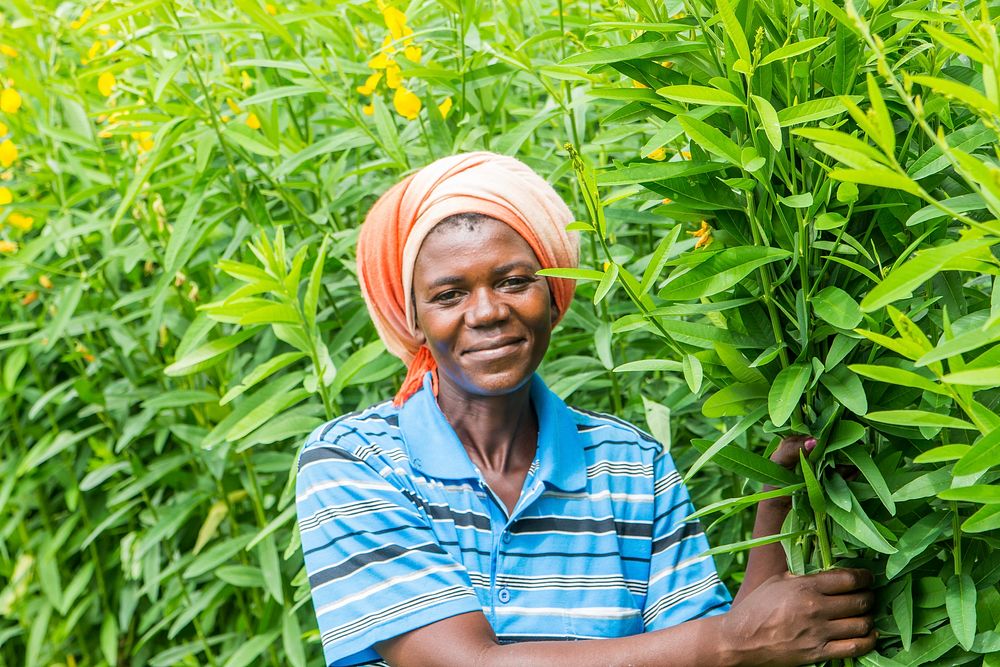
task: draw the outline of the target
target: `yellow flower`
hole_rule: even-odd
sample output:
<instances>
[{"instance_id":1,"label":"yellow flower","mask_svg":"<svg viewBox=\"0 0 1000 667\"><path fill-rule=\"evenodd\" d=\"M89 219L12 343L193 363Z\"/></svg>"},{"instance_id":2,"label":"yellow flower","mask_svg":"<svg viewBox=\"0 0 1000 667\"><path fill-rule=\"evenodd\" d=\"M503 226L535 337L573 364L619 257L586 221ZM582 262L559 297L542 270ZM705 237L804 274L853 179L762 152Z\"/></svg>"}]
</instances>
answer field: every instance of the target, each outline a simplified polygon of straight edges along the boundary
<instances>
[{"instance_id":1,"label":"yellow flower","mask_svg":"<svg viewBox=\"0 0 1000 667\"><path fill-rule=\"evenodd\" d=\"M268 2L265 6L265 10L267 14L273 16L277 14L277 10L276 6Z\"/></svg>"},{"instance_id":2,"label":"yellow flower","mask_svg":"<svg viewBox=\"0 0 1000 667\"><path fill-rule=\"evenodd\" d=\"M4 136L4 135L8 134L9 129L7 125L1 122L0 123L0 136Z\"/></svg>"},{"instance_id":3,"label":"yellow flower","mask_svg":"<svg viewBox=\"0 0 1000 667\"><path fill-rule=\"evenodd\" d=\"M668 198L663 198L662 200L662 204L667 205L665 204L670 204L672 201L672 199Z\"/></svg>"},{"instance_id":4,"label":"yellow flower","mask_svg":"<svg viewBox=\"0 0 1000 667\"><path fill-rule=\"evenodd\" d=\"M385 72L386 80L386 84L389 89L395 89L399 88L402 82L401 71L399 66L394 63L386 68Z\"/></svg>"},{"instance_id":5,"label":"yellow flower","mask_svg":"<svg viewBox=\"0 0 1000 667\"><path fill-rule=\"evenodd\" d=\"M12 193L9 188L0 185L0 206L10 204L13 200Z\"/></svg>"},{"instance_id":6,"label":"yellow flower","mask_svg":"<svg viewBox=\"0 0 1000 667\"><path fill-rule=\"evenodd\" d=\"M663 147L659 147L649 153L648 157L653 160L660 161L664 160L666 156L666 152Z\"/></svg>"},{"instance_id":7,"label":"yellow flower","mask_svg":"<svg viewBox=\"0 0 1000 667\"><path fill-rule=\"evenodd\" d=\"M382 51L386 53L391 54L395 53L396 49L393 44L393 40L391 36L387 35L384 39L381 48Z\"/></svg>"},{"instance_id":8,"label":"yellow flower","mask_svg":"<svg viewBox=\"0 0 1000 667\"><path fill-rule=\"evenodd\" d=\"M403 38L403 32L407 19L406 15L401 11L388 5L382 12L383 18L390 33L392 40L399 40Z\"/></svg>"},{"instance_id":9,"label":"yellow flower","mask_svg":"<svg viewBox=\"0 0 1000 667\"><path fill-rule=\"evenodd\" d=\"M70 24L72 29L76 30L82 27L88 21L92 14L92 10L90 8L86 8L81 14L79 18Z\"/></svg>"},{"instance_id":10,"label":"yellow flower","mask_svg":"<svg viewBox=\"0 0 1000 667\"><path fill-rule=\"evenodd\" d=\"M421 58L422 52L421 48L418 46L407 46L404 50L404 56L409 60L414 63L419 63Z\"/></svg>"},{"instance_id":11,"label":"yellow flower","mask_svg":"<svg viewBox=\"0 0 1000 667\"><path fill-rule=\"evenodd\" d=\"M18 51L12 47L5 44L0 44L0 53L9 58L16 58L18 55Z\"/></svg>"},{"instance_id":12,"label":"yellow flower","mask_svg":"<svg viewBox=\"0 0 1000 667\"><path fill-rule=\"evenodd\" d=\"M18 151L16 145L9 139L7 139L0 143L0 165L7 167L11 166L18 157Z\"/></svg>"},{"instance_id":13,"label":"yellow flower","mask_svg":"<svg viewBox=\"0 0 1000 667\"><path fill-rule=\"evenodd\" d=\"M692 155L690 151L686 151L682 150L683 151L679 151L679 155L684 159L689 161L692 157Z\"/></svg>"},{"instance_id":14,"label":"yellow flower","mask_svg":"<svg viewBox=\"0 0 1000 667\"><path fill-rule=\"evenodd\" d=\"M636 80L633 80L633 86L636 88L648 88L648 86L641 82Z\"/></svg>"},{"instance_id":15,"label":"yellow flower","mask_svg":"<svg viewBox=\"0 0 1000 667\"><path fill-rule=\"evenodd\" d=\"M384 53L380 53L368 62L368 66L373 69L384 69L394 62Z\"/></svg>"},{"instance_id":16,"label":"yellow flower","mask_svg":"<svg viewBox=\"0 0 1000 667\"><path fill-rule=\"evenodd\" d=\"M13 88L5 88L0 94L0 111L9 114L15 114L19 109L22 102L21 95Z\"/></svg>"},{"instance_id":17,"label":"yellow flower","mask_svg":"<svg viewBox=\"0 0 1000 667\"><path fill-rule=\"evenodd\" d=\"M98 82L98 90L103 96L108 97L111 95L116 82L115 76L110 72L105 72L100 75Z\"/></svg>"},{"instance_id":18,"label":"yellow flower","mask_svg":"<svg viewBox=\"0 0 1000 667\"><path fill-rule=\"evenodd\" d=\"M103 36L110 34L111 30L111 26L108 24L101 24L98 28L99 34Z\"/></svg>"},{"instance_id":19,"label":"yellow flower","mask_svg":"<svg viewBox=\"0 0 1000 667\"><path fill-rule=\"evenodd\" d=\"M18 244L15 242L4 240L0 240L0 252L5 253L15 253L18 249Z\"/></svg>"},{"instance_id":20,"label":"yellow flower","mask_svg":"<svg viewBox=\"0 0 1000 667\"><path fill-rule=\"evenodd\" d=\"M258 118L254 112L250 112L247 117L245 122L247 126L254 130L257 130L262 126Z\"/></svg>"},{"instance_id":21,"label":"yellow flower","mask_svg":"<svg viewBox=\"0 0 1000 667\"><path fill-rule=\"evenodd\" d=\"M22 306L27 306L36 301L38 297L38 293L36 290L32 290L32 291L28 293L22 298L21 303Z\"/></svg>"},{"instance_id":22,"label":"yellow flower","mask_svg":"<svg viewBox=\"0 0 1000 667\"><path fill-rule=\"evenodd\" d=\"M712 229L705 220L701 220L701 226L698 230L686 232L687 234L699 238L694 247L695 250L711 245L712 239Z\"/></svg>"},{"instance_id":23,"label":"yellow flower","mask_svg":"<svg viewBox=\"0 0 1000 667\"><path fill-rule=\"evenodd\" d=\"M357 91L361 94L366 96L370 95L374 92L376 87L382 76L382 72L375 72L367 78L363 86L357 87Z\"/></svg>"},{"instance_id":24,"label":"yellow flower","mask_svg":"<svg viewBox=\"0 0 1000 667\"><path fill-rule=\"evenodd\" d=\"M152 138L153 133L149 131L143 131L141 132L131 133L131 137L137 141L140 153L150 151L154 146L154 142Z\"/></svg>"},{"instance_id":25,"label":"yellow flower","mask_svg":"<svg viewBox=\"0 0 1000 667\"><path fill-rule=\"evenodd\" d=\"M398 113L409 120L416 119L422 107L420 99L413 93L400 85L396 90L393 100L394 106Z\"/></svg>"},{"instance_id":26,"label":"yellow flower","mask_svg":"<svg viewBox=\"0 0 1000 667\"><path fill-rule=\"evenodd\" d=\"M402 43L405 48L411 45L413 41L412 36L414 31L409 26L404 26L402 30L402 36L403 38Z\"/></svg>"},{"instance_id":27,"label":"yellow flower","mask_svg":"<svg viewBox=\"0 0 1000 667\"><path fill-rule=\"evenodd\" d=\"M242 112L241 108L230 98L226 97L226 103L235 116Z\"/></svg>"},{"instance_id":28,"label":"yellow flower","mask_svg":"<svg viewBox=\"0 0 1000 667\"><path fill-rule=\"evenodd\" d=\"M48 276L43 274L39 278L39 284L46 289L50 289L54 286L51 280Z\"/></svg>"},{"instance_id":29,"label":"yellow flower","mask_svg":"<svg viewBox=\"0 0 1000 667\"><path fill-rule=\"evenodd\" d=\"M226 123L228 123L231 117L227 114L221 114L220 118L221 122Z\"/></svg>"},{"instance_id":30,"label":"yellow flower","mask_svg":"<svg viewBox=\"0 0 1000 667\"><path fill-rule=\"evenodd\" d=\"M363 106L362 110L365 115L370 116L374 114L374 106L372 102L368 104Z\"/></svg>"},{"instance_id":31,"label":"yellow flower","mask_svg":"<svg viewBox=\"0 0 1000 667\"><path fill-rule=\"evenodd\" d=\"M442 118L446 118L452 108L453 103L451 98L449 95L438 107L438 109L442 117Z\"/></svg>"},{"instance_id":32,"label":"yellow flower","mask_svg":"<svg viewBox=\"0 0 1000 667\"><path fill-rule=\"evenodd\" d=\"M251 78L245 70L240 72L241 83L242 89L245 91L252 87L253 83Z\"/></svg>"},{"instance_id":33,"label":"yellow flower","mask_svg":"<svg viewBox=\"0 0 1000 667\"><path fill-rule=\"evenodd\" d=\"M673 67L673 62L671 61L664 61L660 63L661 66L668 69Z\"/></svg>"},{"instance_id":34,"label":"yellow flower","mask_svg":"<svg viewBox=\"0 0 1000 667\"><path fill-rule=\"evenodd\" d=\"M88 60L92 60L98 56L104 44L99 40L95 40L91 46L88 51Z\"/></svg>"},{"instance_id":35,"label":"yellow flower","mask_svg":"<svg viewBox=\"0 0 1000 667\"><path fill-rule=\"evenodd\" d=\"M34 220L32 217L23 215L14 211L8 216L7 221L9 224L22 231L28 231L32 228Z\"/></svg>"}]
</instances>

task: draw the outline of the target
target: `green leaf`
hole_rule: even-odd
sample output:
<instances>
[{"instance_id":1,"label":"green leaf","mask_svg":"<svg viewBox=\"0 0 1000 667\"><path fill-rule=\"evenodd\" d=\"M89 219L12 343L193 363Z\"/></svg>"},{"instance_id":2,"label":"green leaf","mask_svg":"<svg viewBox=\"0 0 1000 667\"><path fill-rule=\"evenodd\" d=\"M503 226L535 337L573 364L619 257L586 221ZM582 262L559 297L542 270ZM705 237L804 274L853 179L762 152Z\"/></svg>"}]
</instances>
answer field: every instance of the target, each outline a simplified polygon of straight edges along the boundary
<instances>
[{"instance_id":1,"label":"green leaf","mask_svg":"<svg viewBox=\"0 0 1000 667\"><path fill-rule=\"evenodd\" d=\"M722 21L725 33L733 44L736 52L740 59L747 63L751 63L751 54L747 39L741 24L728 0L717 0L717 4L719 9L719 15Z\"/></svg>"},{"instance_id":2,"label":"green leaf","mask_svg":"<svg viewBox=\"0 0 1000 667\"><path fill-rule=\"evenodd\" d=\"M239 645L239 646L224 664L223 667L244 667L254 662L270 646L280 633L280 630L275 629L263 634L257 635Z\"/></svg>"},{"instance_id":3,"label":"green leaf","mask_svg":"<svg viewBox=\"0 0 1000 667\"><path fill-rule=\"evenodd\" d=\"M756 410L745 416L718 439L703 451L696 461L692 464L685 476L685 482L689 479L709 461L714 461L728 445L754 425L765 413L764 407L760 406ZM795 482L794 477L789 480Z\"/></svg>"},{"instance_id":4,"label":"green leaf","mask_svg":"<svg viewBox=\"0 0 1000 667\"><path fill-rule=\"evenodd\" d=\"M880 168L858 169L848 169L834 168L827 175L832 179L861 184L901 190L916 195L920 193L920 187L910 178L887 169Z\"/></svg>"},{"instance_id":5,"label":"green leaf","mask_svg":"<svg viewBox=\"0 0 1000 667\"><path fill-rule=\"evenodd\" d=\"M876 422L904 426L917 426L951 428L955 428L967 430L975 430L975 426L968 422L947 415L920 410L889 410L885 411L870 412L865 416L868 420Z\"/></svg>"},{"instance_id":6,"label":"green leaf","mask_svg":"<svg viewBox=\"0 0 1000 667\"><path fill-rule=\"evenodd\" d=\"M197 348L165 368L162 373L169 376L182 376L192 374L206 369L222 360L223 355L255 335L260 327L251 327L229 336L214 340Z\"/></svg>"},{"instance_id":7,"label":"green leaf","mask_svg":"<svg viewBox=\"0 0 1000 667\"><path fill-rule=\"evenodd\" d=\"M925 514L904 532L897 544L897 552L889 556L886 562L886 577L891 580L895 578L915 558L923 554L934 543L945 536L945 532L952 520L948 514L936 512L931 512Z\"/></svg>"},{"instance_id":8,"label":"green leaf","mask_svg":"<svg viewBox=\"0 0 1000 667\"><path fill-rule=\"evenodd\" d=\"M895 131L890 117L877 82L871 72L867 72L866 77L868 96L871 105L870 112L870 117L873 124L878 130L877 136L873 137L887 155L893 155L895 151Z\"/></svg>"},{"instance_id":9,"label":"green leaf","mask_svg":"<svg viewBox=\"0 0 1000 667\"><path fill-rule=\"evenodd\" d=\"M896 508L891 496L891 493L881 472L875 463L870 453L860 445L853 445L843 450L846 456L868 481L876 495L891 515L895 515Z\"/></svg>"},{"instance_id":10,"label":"green leaf","mask_svg":"<svg viewBox=\"0 0 1000 667\"><path fill-rule=\"evenodd\" d=\"M856 414L863 415L868 411L868 404L866 394L859 378L842 365L838 365L832 371L828 371L819 377L820 382L833 396L839 403Z\"/></svg>"},{"instance_id":11,"label":"green leaf","mask_svg":"<svg viewBox=\"0 0 1000 667\"><path fill-rule=\"evenodd\" d=\"M894 600L892 606L892 614L900 633L900 639L904 650L908 650L912 643L914 606L912 584L912 575L906 575L903 588ZM900 552L889 557L890 560ZM888 579L895 578L887 574Z\"/></svg>"},{"instance_id":12,"label":"green leaf","mask_svg":"<svg viewBox=\"0 0 1000 667\"><path fill-rule=\"evenodd\" d=\"M699 359L693 355L687 353L682 360L682 369L685 380L688 386L694 394L698 394L702 385L703 375L703 370L702 365Z\"/></svg>"},{"instance_id":13,"label":"green leaf","mask_svg":"<svg viewBox=\"0 0 1000 667\"><path fill-rule=\"evenodd\" d=\"M751 99L760 117L762 127L769 142L775 151L780 151L782 147L782 137L780 121L776 111L767 99L756 95L751 95Z\"/></svg>"},{"instance_id":14,"label":"green leaf","mask_svg":"<svg viewBox=\"0 0 1000 667\"><path fill-rule=\"evenodd\" d=\"M863 312L871 312L895 301L910 297L915 289L942 270L952 260L975 253L997 242L997 239L979 239L955 242L919 251L910 259L895 269L878 285L865 296L860 305Z\"/></svg>"},{"instance_id":15,"label":"green leaf","mask_svg":"<svg viewBox=\"0 0 1000 667\"><path fill-rule=\"evenodd\" d=\"M912 80L916 83L926 86L939 93L959 100L973 110L990 114L994 116L1000 115L1000 107L974 88L952 80L923 75L913 75Z\"/></svg>"},{"instance_id":16,"label":"green leaf","mask_svg":"<svg viewBox=\"0 0 1000 667\"><path fill-rule=\"evenodd\" d=\"M988 485L973 485L968 487L946 489L937 494L940 499L951 501L972 502L982 504L996 504L1000 503L1000 486Z\"/></svg>"},{"instance_id":17,"label":"green leaf","mask_svg":"<svg viewBox=\"0 0 1000 667\"><path fill-rule=\"evenodd\" d=\"M581 281L598 281L602 280L604 276L604 272L589 269L567 268L550 268L540 270L535 274L542 276L569 279Z\"/></svg>"},{"instance_id":18,"label":"green leaf","mask_svg":"<svg viewBox=\"0 0 1000 667\"><path fill-rule=\"evenodd\" d=\"M688 116L679 116L678 120L687 135L695 142L707 151L724 158L735 166L742 167L742 153L740 147L721 131L714 127L704 122Z\"/></svg>"},{"instance_id":19,"label":"green leaf","mask_svg":"<svg viewBox=\"0 0 1000 667\"><path fill-rule=\"evenodd\" d=\"M288 663L293 667L306 667L306 660L304 646L306 642L303 639L299 623L295 611L287 609L283 612L282 633L282 637L283 645Z\"/></svg>"},{"instance_id":20,"label":"green leaf","mask_svg":"<svg viewBox=\"0 0 1000 667\"><path fill-rule=\"evenodd\" d=\"M325 234L312 269L309 281L303 303L303 309L308 327L312 330L316 328L316 316L323 271L328 243L330 237Z\"/></svg>"},{"instance_id":21,"label":"green leaf","mask_svg":"<svg viewBox=\"0 0 1000 667\"><path fill-rule=\"evenodd\" d=\"M950 578L946 588L946 606L953 633L961 646L967 651L971 649L976 633L976 603L977 593L975 584L968 574L954 575Z\"/></svg>"},{"instance_id":22,"label":"green leaf","mask_svg":"<svg viewBox=\"0 0 1000 667\"><path fill-rule=\"evenodd\" d=\"M881 382L901 386L915 388L941 395L949 395L945 388L928 378L911 371L890 366L859 364L852 364L847 367L859 375Z\"/></svg>"},{"instance_id":23,"label":"green leaf","mask_svg":"<svg viewBox=\"0 0 1000 667\"><path fill-rule=\"evenodd\" d=\"M659 276L670 256L670 252L681 231L681 225L678 224L671 228L670 232L661 239L653 253L645 270L640 285L640 294L645 295Z\"/></svg>"},{"instance_id":24,"label":"green leaf","mask_svg":"<svg viewBox=\"0 0 1000 667\"><path fill-rule=\"evenodd\" d=\"M791 132L796 135L809 139L817 143L817 147L821 144L829 146L835 146L860 155L874 162L888 165L889 161L880 151L859 138L839 131L822 128L814 128L810 127L796 129Z\"/></svg>"},{"instance_id":25,"label":"green leaf","mask_svg":"<svg viewBox=\"0 0 1000 667\"><path fill-rule=\"evenodd\" d=\"M734 383L725 387L706 399L702 406L702 412L706 417L713 418L743 415L767 399L768 387L765 383Z\"/></svg>"},{"instance_id":26,"label":"green leaf","mask_svg":"<svg viewBox=\"0 0 1000 667\"><path fill-rule=\"evenodd\" d=\"M598 285L593 298L594 305L598 305L607 295L614 285L619 273L619 269L618 264L614 262L610 262L604 273L602 278Z\"/></svg>"},{"instance_id":27,"label":"green leaf","mask_svg":"<svg viewBox=\"0 0 1000 667\"><path fill-rule=\"evenodd\" d=\"M805 53L821 45L827 41L828 37L816 37L785 45L776 49L762 58L758 64L758 67L762 67L768 64L797 56Z\"/></svg>"},{"instance_id":28,"label":"green leaf","mask_svg":"<svg viewBox=\"0 0 1000 667\"><path fill-rule=\"evenodd\" d=\"M807 496L817 524L824 522L827 515L827 505L824 493L806 456L805 451L800 449L799 451L800 467L802 471L807 492Z\"/></svg>"},{"instance_id":29,"label":"green leaf","mask_svg":"<svg viewBox=\"0 0 1000 667\"><path fill-rule=\"evenodd\" d=\"M842 101L837 96L809 101L778 111L778 118L781 125L783 127L819 120L843 113L846 109Z\"/></svg>"},{"instance_id":30,"label":"green leaf","mask_svg":"<svg viewBox=\"0 0 1000 667\"><path fill-rule=\"evenodd\" d=\"M1000 504L991 504L983 507L963 522L961 528L963 532L971 534L988 532L1000 529Z\"/></svg>"},{"instance_id":31,"label":"green leaf","mask_svg":"<svg viewBox=\"0 0 1000 667\"><path fill-rule=\"evenodd\" d=\"M894 554L898 550L889 544L885 538L852 494L852 511L847 511L832 503L827 507L829 516L844 530L849 538L880 553L887 554Z\"/></svg>"},{"instance_id":32,"label":"green leaf","mask_svg":"<svg viewBox=\"0 0 1000 667\"><path fill-rule=\"evenodd\" d=\"M637 184L692 176L721 170L726 166L718 162L702 162L687 160L678 160L652 163L637 163L616 169L599 172L596 177L598 186L609 186Z\"/></svg>"},{"instance_id":33,"label":"green leaf","mask_svg":"<svg viewBox=\"0 0 1000 667\"><path fill-rule=\"evenodd\" d=\"M968 445L954 444L936 447L926 451L914 458L914 463L920 464L933 463L949 462L958 460L972 448Z\"/></svg>"},{"instance_id":34,"label":"green leaf","mask_svg":"<svg viewBox=\"0 0 1000 667\"><path fill-rule=\"evenodd\" d=\"M712 556L733 553L771 544L785 540L793 541L799 538L807 535L811 535L813 531L806 530L788 532L737 542L727 545L720 546L709 549L702 553L703 556L709 555Z\"/></svg>"},{"instance_id":35,"label":"green leaf","mask_svg":"<svg viewBox=\"0 0 1000 667\"><path fill-rule=\"evenodd\" d=\"M719 89L705 86L683 84L658 88L656 94L678 102L716 106L730 106L741 107L745 106L744 102L732 94Z\"/></svg>"},{"instance_id":36,"label":"green leaf","mask_svg":"<svg viewBox=\"0 0 1000 667\"><path fill-rule=\"evenodd\" d=\"M811 366L803 363L798 363L783 369L774 380L768 393L768 409L771 420L776 427L784 424L798 405L803 393L808 385L812 372Z\"/></svg>"},{"instance_id":37,"label":"green leaf","mask_svg":"<svg viewBox=\"0 0 1000 667\"><path fill-rule=\"evenodd\" d=\"M947 374L941 378L941 383L994 388L1000 385L1000 366L994 366L994 367L965 370Z\"/></svg>"},{"instance_id":38,"label":"green leaf","mask_svg":"<svg viewBox=\"0 0 1000 667\"><path fill-rule=\"evenodd\" d=\"M670 301L693 299L710 296L733 287L759 267L769 263L785 259L791 255L788 251L775 248L755 246L739 246L716 252L695 268L677 276L659 292L659 297Z\"/></svg>"},{"instance_id":39,"label":"green leaf","mask_svg":"<svg viewBox=\"0 0 1000 667\"><path fill-rule=\"evenodd\" d=\"M1000 464L1000 428L996 428L976 441L971 448L955 465L953 471L955 476L963 476L978 473Z\"/></svg>"},{"instance_id":40,"label":"green leaf","mask_svg":"<svg viewBox=\"0 0 1000 667\"><path fill-rule=\"evenodd\" d=\"M833 326L843 329L854 329L860 323L863 318L859 305L847 292L837 286L828 286L815 295L812 300L813 308L817 316Z\"/></svg>"},{"instance_id":41,"label":"green leaf","mask_svg":"<svg viewBox=\"0 0 1000 667\"><path fill-rule=\"evenodd\" d=\"M701 43L688 42L662 41L648 42L635 42L625 45L601 48L584 51L561 60L558 64L578 66L603 65L610 63L631 60L642 60L675 55L705 49L705 45ZM643 23L641 30L654 30ZM672 24L664 24L671 25L671 31L675 31Z\"/></svg>"},{"instance_id":42,"label":"green leaf","mask_svg":"<svg viewBox=\"0 0 1000 667\"><path fill-rule=\"evenodd\" d=\"M673 372L677 372L682 370L682 363L673 360L661 359L644 359L622 364L614 368L612 372L654 372L658 371Z\"/></svg>"}]
</instances>

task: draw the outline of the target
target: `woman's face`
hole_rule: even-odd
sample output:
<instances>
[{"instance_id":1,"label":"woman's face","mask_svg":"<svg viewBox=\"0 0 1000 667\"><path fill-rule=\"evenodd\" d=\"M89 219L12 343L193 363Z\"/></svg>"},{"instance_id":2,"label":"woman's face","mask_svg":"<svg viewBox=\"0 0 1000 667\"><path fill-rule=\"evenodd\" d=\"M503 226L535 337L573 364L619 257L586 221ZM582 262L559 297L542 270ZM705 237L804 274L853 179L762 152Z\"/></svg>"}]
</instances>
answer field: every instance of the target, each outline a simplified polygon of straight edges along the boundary
<instances>
[{"instance_id":1,"label":"woman's face","mask_svg":"<svg viewBox=\"0 0 1000 667\"><path fill-rule=\"evenodd\" d=\"M425 239L416 258L413 281L415 310L420 334L438 365L440 386L468 396L494 396L507 394L525 385L540 363L549 343L554 310L546 279L535 275L541 266L527 242L506 224L492 219L481 219L473 225L458 223L435 229Z\"/></svg>"}]
</instances>

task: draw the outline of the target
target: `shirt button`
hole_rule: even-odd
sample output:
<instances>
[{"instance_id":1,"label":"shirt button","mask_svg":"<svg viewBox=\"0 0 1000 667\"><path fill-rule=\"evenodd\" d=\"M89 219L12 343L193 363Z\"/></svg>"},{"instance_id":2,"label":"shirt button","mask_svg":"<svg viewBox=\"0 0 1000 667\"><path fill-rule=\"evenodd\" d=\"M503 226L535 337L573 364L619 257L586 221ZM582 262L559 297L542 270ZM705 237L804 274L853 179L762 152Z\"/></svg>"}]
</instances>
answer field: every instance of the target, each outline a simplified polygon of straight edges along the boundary
<instances>
[{"instance_id":1,"label":"shirt button","mask_svg":"<svg viewBox=\"0 0 1000 667\"><path fill-rule=\"evenodd\" d=\"M504 588L499 591L498 595L498 599L501 603L505 604L509 602L511 596L509 590Z\"/></svg>"},{"instance_id":2,"label":"shirt button","mask_svg":"<svg viewBox=\"0 0 1000 667\"><path fill-rule=\"evenodd\" d=\"M509 531L504 531L502 535L502 542L506 544L510 542L511 538Z\"/></svg>"},{"instance_id":3,"label":"shirt button","mask_svg":"<svg viewBox=\"0 0 1000 667\"><path fill-rule=\"evenodd\" d=\"M421 467L422 463L421 459L420 458L417 458L413 459L412 463L414 466Z\"/></svg>"}]
</instances>

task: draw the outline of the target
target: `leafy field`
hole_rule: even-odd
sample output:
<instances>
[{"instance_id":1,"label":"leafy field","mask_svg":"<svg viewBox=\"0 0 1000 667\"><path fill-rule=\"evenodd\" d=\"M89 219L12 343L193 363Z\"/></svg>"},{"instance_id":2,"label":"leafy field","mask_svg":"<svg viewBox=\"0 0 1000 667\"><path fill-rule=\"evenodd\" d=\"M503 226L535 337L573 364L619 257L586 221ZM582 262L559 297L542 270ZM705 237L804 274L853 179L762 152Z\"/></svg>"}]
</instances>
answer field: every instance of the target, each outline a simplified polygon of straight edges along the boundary
<instances>
[{"instance_id":1,"label":"leafy field","mask_svg":"<svg viewBox=\"0 0 1000 667\"><path fill-rule=\"evenodd\" d=\"M405 370L380 344L359 296L353 254L358 224L375 197L404 174L444 154L481 149L516 155L553 182L579 218L583 259L575 303L557 333L540 373L569 402L644 423L671 451L686 476L728 585L739 586L756 492L771 482L796 499L782 537L794 572L861 563L877 573L881 654L858 661L870 665L1000 665L1000 494L996 483L1000 452L1000 288L995 246L1000 240L1000 60L995 11L984 4L787 2L780 0L689 2L309 3L106 1L91 5L13 0L0 11L0 585L0 665L323 664L293 516L296 449L314 425L392 394ZM814 434L821 443L795 474L769 463L767 449L792 432Z\"/></svg>"}]
</instances>

